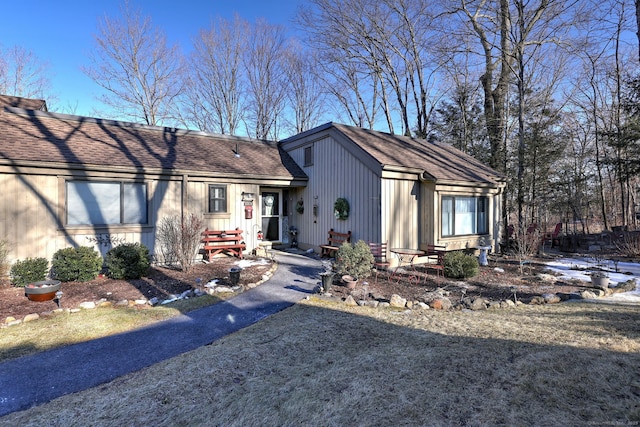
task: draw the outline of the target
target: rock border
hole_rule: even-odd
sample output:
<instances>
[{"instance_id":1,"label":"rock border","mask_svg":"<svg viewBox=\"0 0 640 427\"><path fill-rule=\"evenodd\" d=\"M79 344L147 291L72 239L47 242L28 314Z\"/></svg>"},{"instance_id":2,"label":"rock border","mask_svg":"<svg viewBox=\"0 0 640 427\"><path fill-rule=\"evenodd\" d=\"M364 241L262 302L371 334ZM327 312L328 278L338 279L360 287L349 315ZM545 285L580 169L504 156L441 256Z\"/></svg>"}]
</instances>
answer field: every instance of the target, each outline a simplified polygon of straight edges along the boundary
<instances>
[{"instance_id":1,"label":"rock border","mask_svg":"<svg viewBox=\"0 0 640 427\"><path fill-rule=\"evenodd\" d=\"M568 294L564 293L546 293L535 296L528 303L518 300L515 294L513 300L509 299L497 301L490 300L480 296L475 298L465 297L458 301L450 301L449 292L443 289L439 289L426 295L422 301L407 300L400 295L394 294L388 299L374 296L370 299L357 299L351 294L344 298L336 298L329 292L323 293L321 287L316 290L323 298L341 302L348 306L363 306L375 308L420 309L426 310L431 309L447 311L448 310L460 310L479 311L497 309L509 309L524 305L536 305L555 304L566 301L591 300L609 296L613 294L627 292L635 290L637 285L635 278L618 284L614 287L596 288L591 288L578 292Z\"/></svg>"}]
</instances>

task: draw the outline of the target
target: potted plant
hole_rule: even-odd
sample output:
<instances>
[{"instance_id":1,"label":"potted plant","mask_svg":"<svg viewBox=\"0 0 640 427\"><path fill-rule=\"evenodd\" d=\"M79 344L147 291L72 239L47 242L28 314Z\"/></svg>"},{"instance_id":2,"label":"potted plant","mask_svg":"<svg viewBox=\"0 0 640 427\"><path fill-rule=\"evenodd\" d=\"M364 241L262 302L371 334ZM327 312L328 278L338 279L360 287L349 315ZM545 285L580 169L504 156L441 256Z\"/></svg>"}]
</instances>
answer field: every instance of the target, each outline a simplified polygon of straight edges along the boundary
<instances>
[{"instance_id":1,"label":"potted plant","mask_svg":"<svg viewBox=\"0 0 640 427\"><path fill-rule=\"evenodd\" d=\"M342 275L342 278L350 289L354 289L358 280L366 278L371 275L374 263L374 259L368 244L361 239L354 245L348 242L344 242L337 251L335 267L338 274Z\"/></svg>"},{"instance_id":2,"label":"potted plant","mask_svg":"<svg viewBox=\"0 0 640 427\"><path fill-rule=\"evenodd\" d=\"M590 274L591 278L592 285L596 288L603 289L607 289L609 285L609 277L607 272L599 270L600 271L595 271Z\"/></svg>"}]
</instances>

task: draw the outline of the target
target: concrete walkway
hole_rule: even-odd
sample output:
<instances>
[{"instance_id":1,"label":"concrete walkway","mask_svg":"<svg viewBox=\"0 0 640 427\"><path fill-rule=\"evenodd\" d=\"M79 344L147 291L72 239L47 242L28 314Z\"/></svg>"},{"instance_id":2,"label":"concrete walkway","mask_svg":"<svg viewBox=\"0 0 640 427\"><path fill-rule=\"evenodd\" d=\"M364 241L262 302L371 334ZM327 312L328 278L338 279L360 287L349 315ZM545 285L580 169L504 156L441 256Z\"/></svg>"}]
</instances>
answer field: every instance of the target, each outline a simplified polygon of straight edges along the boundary
<instances>
[{"instance_id":1,"label":"concrete walkway","mask_svg":"<svg viewBox=\"0 0 640 427\"><path fill-rule=\"evenodd\" d=\"M312 293L319 282L319 274L322 270L321 262L305 256L276 251L277 270L270 280L229 300L136 330L0 363L0 416L41 404L61 396L90 388L210 343L226 335L239 330L294 304Z\"/></svg>"}]
</instances>

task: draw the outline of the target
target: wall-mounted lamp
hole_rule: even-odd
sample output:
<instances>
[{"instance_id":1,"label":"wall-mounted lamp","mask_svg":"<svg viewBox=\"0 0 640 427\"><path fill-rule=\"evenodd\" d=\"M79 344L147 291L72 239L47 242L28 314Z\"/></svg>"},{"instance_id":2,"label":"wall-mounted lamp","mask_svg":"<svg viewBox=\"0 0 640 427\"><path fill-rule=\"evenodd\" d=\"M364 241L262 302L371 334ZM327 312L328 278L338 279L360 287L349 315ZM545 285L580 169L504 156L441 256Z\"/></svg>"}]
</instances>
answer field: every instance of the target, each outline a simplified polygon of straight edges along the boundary
<instances>
[{"instance_id":1,"label":"wall-mounted lamp","mask_svg":"<svg viewBox=\"0 0 640 427\"><path fill-rule=\"evenodd\" d=\"M241 193L242 199L242 201L253 201L255 197L255 194L253 193L243 192Z\"/></svg>"}]
</instances>

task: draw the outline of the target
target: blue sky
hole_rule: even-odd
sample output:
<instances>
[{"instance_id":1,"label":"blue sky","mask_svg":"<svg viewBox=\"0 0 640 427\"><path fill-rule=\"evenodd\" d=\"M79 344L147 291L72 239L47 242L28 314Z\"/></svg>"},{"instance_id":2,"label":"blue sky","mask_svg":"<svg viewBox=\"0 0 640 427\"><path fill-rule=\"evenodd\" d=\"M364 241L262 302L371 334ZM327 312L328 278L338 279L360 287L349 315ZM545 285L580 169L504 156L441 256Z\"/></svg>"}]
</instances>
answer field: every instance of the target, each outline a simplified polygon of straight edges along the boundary
<instances>
[{"instance_id":1,"label":"blue sky","mask_svg":"<svg viewBox=\"0 0 640 427\"><path fill-rule=\"evenodd\" d=\"M41 60L48 61L52 75L52 90L58 98L56 105L60 110L72 105L77 115L94 116L92 109L102 107L95 98L101 89L81 72L80 67L88 64L87 54L93 46L93 36L96 32L98 19L104 15L117 16L121 4L119 0L88 1L84 0L37 0L31 2L0 0L0 45L4 48L18 45L32 51ZM236 13L250 22L262 17L272 24L289 25L299 6L304 0L159 0L131 0L132 5L142 10L143 14L151 16L153 23L165 31L170 42L180 44L184 50L188 47L191 39L199 29L208 27L212 19L219 17L231 19Z\"/></svg>"}]
</instances>

